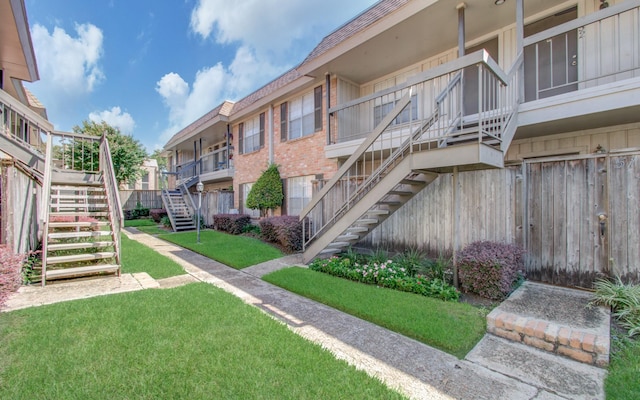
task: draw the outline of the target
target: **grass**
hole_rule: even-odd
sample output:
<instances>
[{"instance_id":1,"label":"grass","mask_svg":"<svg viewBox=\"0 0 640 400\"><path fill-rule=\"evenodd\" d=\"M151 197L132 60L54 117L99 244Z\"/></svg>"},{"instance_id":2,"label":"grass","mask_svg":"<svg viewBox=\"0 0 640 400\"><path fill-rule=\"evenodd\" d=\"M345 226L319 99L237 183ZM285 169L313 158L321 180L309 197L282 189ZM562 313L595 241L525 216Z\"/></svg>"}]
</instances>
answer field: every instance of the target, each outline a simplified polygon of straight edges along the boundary
<instances>
[{"instance_id":1,"label":"grass","mask_svg":"<svg viewBox=\"0 0 640 400\"><path fill-rule=\"evenodd\" d=\"M257 239L245 236L232 235L213 230L201 230L201 244L196 243L196 232L193 231L159 235L159 238L163 239L196 252L233 268L240 269L263 262L282 257L283 255L281 251Z\"/></svg>"},{"instance_id":2,"label":"grass","mask_svg":"<svg viewBox=\"0 0 640 400\"><path fill-rule=\"evenodd\" d=\"M158 224L152 219L136 219L132 220L125 220L124 222L124 226L126 227L157 226Z\"/></svg>"},{"instance_id":3,"label":"grass","mask_svg":"<svg viewBox=\"0 0 640 400\"><path fill-rule=\"evenodd\" d=\"M284 325L222 290L201 282L173 289L140 291L61 303L0 314L0 399L212 399L336 399L403 398L379 381L335 358L327 351L293 333Z\"/></svg>"},{"instance_id":4,"label":"grass","mask_svg":"<svg viewBox=\"0 0 640 400\"><path fill-rule=\"evenodd\" d=\"M121 241L122 273L129 273L146 272L155 279L160 279L184 274L185 272L181 266L172 260L160 254L148 247L136 241L130 239L122 233Z\"/></svg>"},{"instance_id":5,"label":"grass","mask_svg":"<svg viewBox=\"0 0 640 400\"><path fill-rule=\"evenodd\" d=\"M623 338L613 338L612 343L613 349L608 374L605 381L605 389L606 397L612 399L630 400L637 399L640 393L640 352L640 339L633 340L625 337Z\"/></svg>"},{"instance_id":6,"label":"grass","mask_svg":"<svg viewBox=\"0 0 640 400\"><path fill-rule=\"evenodd\" d=\"M293 267L274 272L263 277L267 281L286 289L348 313L440 349L460 358L464 357L483 336L486 329L486 318L487 310L477 308L465 303L447 302L418 295L350 281L307 269Z\"/></svg>"},{"instance_id":7,"label":"grass","mask_svg":"<svg viewBox=\"0 0 640 400\"><path fill-rule=\"evenodd\" d=\"M157 225L153 225L155 226L140 226L135 228L137 229L148 234L153 235L167 234L169 232L166 230L161 228Z\"/></svg>"}]
</instances>

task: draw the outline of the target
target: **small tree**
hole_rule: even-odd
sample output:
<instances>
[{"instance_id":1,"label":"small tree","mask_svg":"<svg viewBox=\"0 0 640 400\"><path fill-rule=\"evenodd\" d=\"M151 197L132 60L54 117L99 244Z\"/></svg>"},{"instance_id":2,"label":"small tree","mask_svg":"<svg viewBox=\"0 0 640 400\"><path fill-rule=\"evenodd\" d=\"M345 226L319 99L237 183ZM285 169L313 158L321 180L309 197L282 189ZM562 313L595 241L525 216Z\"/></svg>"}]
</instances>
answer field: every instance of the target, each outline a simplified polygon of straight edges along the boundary
<instances>
[{"instance_id":1,"label":"small tree","mask_svg":"<svg viewBox=\"0 0 640 400\"><path fill-rule=\"evenodd\" d=\"M267 216L268 210L273 210L281 206L284 198L283 187L277 164L271 164L253 185L247 197L246 206L252 209L259 209L261 217Z\"/></svg>"}]
</instances>

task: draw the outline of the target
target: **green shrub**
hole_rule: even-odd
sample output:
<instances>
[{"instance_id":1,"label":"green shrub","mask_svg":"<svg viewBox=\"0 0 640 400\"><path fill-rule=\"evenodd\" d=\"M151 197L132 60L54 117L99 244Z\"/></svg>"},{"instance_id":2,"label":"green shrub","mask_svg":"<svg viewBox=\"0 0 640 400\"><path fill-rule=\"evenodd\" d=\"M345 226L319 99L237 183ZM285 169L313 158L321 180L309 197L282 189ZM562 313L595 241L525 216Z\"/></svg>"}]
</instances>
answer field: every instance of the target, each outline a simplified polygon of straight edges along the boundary
<instances>
[{"instance_id":1,"label":"green shrub","mask_svg":"<svg viewBox=\"0 0 640 400\"><path fill-rule=\"evenodd\" d=\"M458 269L461 286L463 291L473 293L492 300L501 300L510 294L524 275L524 250L517 245L485 241L479 241L470 244L458 254Z\"/></svg>"},{"instance_id":2,"label":"green shrub","mask_svg":"<svg viewBox=\"0 0 640 400\"><path fill-rule=\"evenodd\" d=\"M397 290L419 294L444 300L455 301L459 300L459 292L452 286L440 279L432 279L422 276L412 276L406 268L391 260L387 260L381 263L374 261L365 264L355 263L351 257L333 257L329 259L316 259L308 267L313 270L323 272L336 276L368 284L372 284Z\"/></svg>"},{"instance_id":3,"label":"green shrub","mask_svg":"<svg viewBox=\"0 0 640 400\"><path fill-rule=\"evenodd\" d=\"M165 215L166 216L161 217L160 222L163 226L168 228L172 226L171 222L169 217Z\"/></svg>"},{"instance_id":4,"label":"green shrub","mask_svg":"<svg viewBox=\"0 0 640 400\"><path fill-rule=\"evenodd\" d=\"M247 196L246 206L251 209L259 209L261 217L265 217L268 210L273 210L281 206L284 198L282 181L276 164L271 164L263 173L253 185Z\"/></svg>"},{"instance_id":5,"label":"green shrub","mask_svg":"<svg viewBox=\"0 0 640 400\"><path fill-rule=\"evenodd\" d=\"M593 287L596 289L592 303L604 305L611 307L613 311L613 316L619 320L621 326L628 330L629 336L640 335L640 285L625 285L618 276L617 280L597 279Z\"/></svg>"}]
</instances>

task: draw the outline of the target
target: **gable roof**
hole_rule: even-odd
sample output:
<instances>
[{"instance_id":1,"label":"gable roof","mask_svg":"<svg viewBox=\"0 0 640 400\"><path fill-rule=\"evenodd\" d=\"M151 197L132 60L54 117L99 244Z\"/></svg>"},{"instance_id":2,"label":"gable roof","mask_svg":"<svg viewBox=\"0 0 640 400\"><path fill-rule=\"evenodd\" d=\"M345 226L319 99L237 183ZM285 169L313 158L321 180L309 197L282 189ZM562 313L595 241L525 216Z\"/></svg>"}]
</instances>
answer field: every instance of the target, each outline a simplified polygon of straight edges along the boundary
<instances>
[{"instance_id":1,"label":"gable roof","mask_svg":"<svg viewBox=\"0 0 640 400\"><path fill-rule=\"evenodd\" d=\"M224 102L195 121L174 135L164 146L164 148L177 144L194 134L198 133L198 129L209 122L217 118L222 121L227 120L234 107L234 103L230 101L224 101Z\"/></svg>"}]
</instances>

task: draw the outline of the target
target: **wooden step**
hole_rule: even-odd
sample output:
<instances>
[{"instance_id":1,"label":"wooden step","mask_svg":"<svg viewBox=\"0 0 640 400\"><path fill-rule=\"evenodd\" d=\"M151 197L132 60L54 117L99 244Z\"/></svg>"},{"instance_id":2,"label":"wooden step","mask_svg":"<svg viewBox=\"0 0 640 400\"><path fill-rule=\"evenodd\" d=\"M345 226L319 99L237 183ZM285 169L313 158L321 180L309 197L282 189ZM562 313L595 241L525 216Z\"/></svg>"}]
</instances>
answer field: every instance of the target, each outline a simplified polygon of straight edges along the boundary
<instances>
[{"instance_id":1,"label":"wooden step","mask_svg":"<svg viewBox=\"0 0 640 400\"><path fill-rule=\"evenodd\" d=\"M366 227L356 226L352 226L345 231L348 233L364 233L369 231L370 230Z\"/></svg>"},{"instance_id":2,"label":"wooden step","mask_svg":"<svg viewBox=\"0 0 640 400\"><path fill-rule=\"evenodd\" d=\"M330 243L328 247L331 248L343 248L348 247L352 244L349 242L337 241L333 241L335 242Z\"/></svg>"},{"instance_id":3,"label":"wooden step","mask_svg":"<svg viewBox=\"0 0 640 400\"><path fill-rule=\"evenodd\" d=\"M358 224L369 225L376 224L380 221L378 219L372 218L362 218L360 219L359 219L354 223Z\"/></svg>"},{"instance_id":4,"label":"wooden step","mask_svg":"<svg viewBox=\"0 0 640 400\"><path fill-rule=\"evenodd\" d=\"M94 200L106 200L108 196L104 195L88 195L68 194L51 194L51 199L66 200L85 200L89 199Z\"/></svg>"},{"instance_id":5,"label":"wooden step","mask_svg":"<svg viewBox=\"0 0 640 400\"><path fill-rule=\"evenodd\" d=\"M49 222L48 227L51 228L86 228L99 227L108 226L110 222L104 221L71 221L69 222Z\"/></svg>"},{"instance_id":6,"label":"wooden step","mask_svg":"<svg viewBox=\"0 0 640 400\"><path fill-rule=\"evenodd\" d=\"M399 182L402 184L416 186L424 186L428 183L427 182L418 180L408 179L404 179Z\"/></svg>"},{"instance_id":7,"label":"wooden step","mask_svg":"<svg viewBox=\"0 0 640 400\"><path fill-rule=\"evenodd\" d=\"M47 269L45 275L46 279L53 279L68 278L77 276L101 273L117 273L120 268L120 265L110 264L104 264L102 265L88 266L71 268L59 269Z\"/></svg>"},{"instance_id":8,"label":"wooden step","mask_svg":"<svg viewBox=\"0 0 640 400\"><path fill-rule=\"evenodd\" d=\"M352 234L345 234L337 237L336 240L340 242L345 242L343 241L351 242L356 241L360 239L360 236Z\"/></svg>"},{"instance_id":9,"label":"wooden step","mask_svg":"<svg viewBox=\"0 0 640 400\"><path fill-rule=\"evenodd\" d=\"M394 195L405 196L409 196L413 195L413 192L409 191L397 190L392 190L388 192L388 195Z\"/></svg>"},{"instance_id":10,"label":"wooden step","mask_svg":"<svg viewBox=\"0 0 640 400\"><path fill-rule=\"evenodd\" d=\"M391 212L388 210L375 209L373 210L369 210L365 213L366 215L375 216L373 215L378 216L387 215Z\"/></svg>"},{"instance_id":11,"label":"wooden step","mask_svg":"<svg viewBox=\"0 0 640 400\"><path fill-rule=\"evenodd\" d=\"M79 238L84 238L95 237L108 236L112 235L112 231L82 231L78 232L56 232L50 233L46 236L50 239L58 239Z\"/></svg>"},{"instance_id":12,"label":"wooden step","mask_svg":"<svg viewBox=\"0 0 640 400\"><path fill-rule=\"evenodd\" d=\"M196 228L196 226L195 225L191 225L189 226L176 226L175 229L176 231L185 230L195 230Z\"/></svg>"},{"instance_id":13,"label":"wooden step","mask_svg":"<svg viewBox=\"0 0 640 400\"><path fill-rule=\"evenodd\" d=\"M68 243L58 243L48 244L47 249L48 251L69 250L81 249L100 248L114 246L114 241L97 241L95 242L90 242Z\"/></svg>"},{"instance_id":14,"label":"wooden step","mask_svg":"<svg viewBox=\"0 0 640 400\"><path fill-rule=\"evenodd\" d=\"M58 256L46 257L47 265L76 262L87 261L92 261L110 258L114 258L117 254L114 252L96 252L94 253L78 254L72 255Z\"/></svg>"},{"instance_id":15,"label":"wooden step","mask_svg":"<svg viewBox=\"0 0 640 400\"><path fill-rule=\"evenodd\" d=\"M70 191L79 192L77 191L86 192L96 192L100 191L103 192L105 191L103 183L92 184L86 185L69 185L64 183L56 184L52 184L51 191L66 191L64 192Z\"/></svg>"},{"instance_id":16,"label":"wooden step","mask_svg":"<svg viewBox=\"0 0 640 400\"><path fill-rule=\"evenodd\" d=\"M397 201L384 200L377 203L379 205L395 206L399 206L403 204L402 202L398 201Z\"/></svg>"},{"instance_id":17,"label":"wooden step","mask_svg":"<svg viewBox=\"0 0 640 400\"><path fill-rule=\"evenodd\" d=\"M106 212L96 212L92 211L86 212L87 211L75 212L71 212L63 211L65 212L60 211L62 212L53 212L49 213L50 217L66 217L70 216L87 217L108 217L110 213Z\"/></svg>"}]
</instances>

